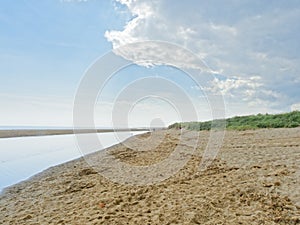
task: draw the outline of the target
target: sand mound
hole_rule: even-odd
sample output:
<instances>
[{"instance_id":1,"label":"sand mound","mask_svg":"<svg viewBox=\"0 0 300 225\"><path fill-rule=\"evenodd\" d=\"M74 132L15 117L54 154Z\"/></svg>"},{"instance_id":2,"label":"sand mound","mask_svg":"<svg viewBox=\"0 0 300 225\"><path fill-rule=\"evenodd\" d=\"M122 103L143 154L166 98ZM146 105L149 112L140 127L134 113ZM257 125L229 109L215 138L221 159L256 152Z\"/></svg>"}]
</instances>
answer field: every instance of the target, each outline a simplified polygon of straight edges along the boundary
<instances>
[{"instance_id":1,"label":"sand mound","mask_svg":"<svg viewBox=\"0 0 300 225\"><path fill-rule=\"evenodd\" d=\"M114 183L99 174L95 169L90 167L83 158L51 168L29 180L8 188L0 198L0 224L152 224L300 224L300 129L278 129L236 132L227 130L223 146L217 158L205 172L198 172L199 164L208 139L209 132L200 132L200 138L195 152L189 156L190 160L177 174L160 183L142 186L126 185ZM174 130L153 132L150 140L155 146L155 140L162 140L152 151L144 150L149 148L149 141L142 141L150 137L145 134L127 141L129 145L118 145L108 149L109 153L119 160L131 165L138 166L152 165L170 156L174 147L189 148L188 141L197 138L198 132L186 132L187 140L180 143L180 132ZM102 154L97 153L90 157L97 157Z\"/></svg>"}]
</instances>

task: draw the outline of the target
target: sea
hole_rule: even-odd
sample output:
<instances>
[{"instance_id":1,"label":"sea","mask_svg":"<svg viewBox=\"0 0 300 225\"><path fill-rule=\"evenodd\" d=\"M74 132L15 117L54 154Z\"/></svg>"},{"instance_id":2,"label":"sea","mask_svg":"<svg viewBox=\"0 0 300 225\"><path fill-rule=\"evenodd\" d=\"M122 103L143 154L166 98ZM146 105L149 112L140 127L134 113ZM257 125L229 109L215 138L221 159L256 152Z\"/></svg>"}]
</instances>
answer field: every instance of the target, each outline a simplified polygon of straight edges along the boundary
<instances>
[{"instance_id":1,"label":"sea","mask_svg":"<svg viewBox=\"0 0 300 225\"><path fill-rule=\"evenodd\" d=\"M84 153L78 147L77 141L74 134L68 135L35 136L29 137L0 138L0 193L4 188L12 185L27 179L36 174L50 167L78 158L84 156ZM101 149L93 150L94 151L101 150L119 143L134 135L145 133L145 131L139 131L137 132L125 132L121 135L117 135L113 132L103 133L96 134L101 142ZM48 129L51 127L13 127L0 127L1 130L8 129ZM69 129L65 127L61 127L61 129ZM50 129L59 129L58 127L52 128ZM83 135L90 135L88 134L80 134Z\"/></svg>"}]
</instances>

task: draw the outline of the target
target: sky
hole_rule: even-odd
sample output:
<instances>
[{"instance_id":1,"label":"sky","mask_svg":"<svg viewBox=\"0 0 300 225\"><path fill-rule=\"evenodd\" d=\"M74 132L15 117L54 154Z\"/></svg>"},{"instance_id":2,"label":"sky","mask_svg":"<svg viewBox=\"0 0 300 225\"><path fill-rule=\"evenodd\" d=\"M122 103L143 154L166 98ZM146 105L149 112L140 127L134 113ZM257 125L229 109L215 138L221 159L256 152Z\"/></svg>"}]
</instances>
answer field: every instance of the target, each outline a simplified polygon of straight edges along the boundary
<instances>
[{"instance_id":1,"label":"sky","mask_svg":"<svg viewBox=\"0 0 300 225\"><path fill-rule=\"evenodd\" d=\"M213 118L211 104L205 96L216 92L221 93L224 100L226 117L260 113L280 113L300 109L300 23L300 2L296 0L282 1L238 0L215 0L209 1L189 0L185 1L163 0L24 0L15 1L1 0L0 8L0 126L73 126L73 103L79 86L88 69L101 57L124 46L128 46L127 50L135 55L120 55L132 61L133 64L115 73L99 94L95 106L94 120L96 125L102 127L125 126L124 121L114 124L125 113L129 126L147 126L152 123L167 125L175 121L206 120ZM169 65L145 65L137 63L134 59L138 56L134 43L153 40L170 43L190 51L205 63L211 71L210 82L201 87L186 73L179 68ZM187 69L193 67L182 52L172 53L162 48L151 51L142 51L140 55L160 60L162 56L168 59L174 59ZM132 102L134 98L129 100L124 94L129 88L131 95L146 96ZM191 110L186 104L185 95L191 101L197 116L188 114ZM113 111L117 106L124 109L129 106L131 112ZM198 76L208 76L203 73Z\"/></svg>"}]
</instances>

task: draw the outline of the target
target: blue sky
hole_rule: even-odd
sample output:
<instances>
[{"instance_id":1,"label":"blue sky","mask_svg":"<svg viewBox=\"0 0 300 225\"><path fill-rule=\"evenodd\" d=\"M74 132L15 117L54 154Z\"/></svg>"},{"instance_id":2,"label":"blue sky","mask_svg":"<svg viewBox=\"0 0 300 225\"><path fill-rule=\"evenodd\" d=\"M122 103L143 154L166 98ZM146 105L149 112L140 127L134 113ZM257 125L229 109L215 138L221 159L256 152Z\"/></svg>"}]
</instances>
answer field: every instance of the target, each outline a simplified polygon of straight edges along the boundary
<instances>
[{"instance_id":1,"label":"blue sky","mask_svg":"<svg viewBox=\"0 0 300 225\"><path fill-rule=\"evenodd\" d=\"M191 50L211 68L216 75L209 86L203 88L208 92L213 92L217 87L224 96L226 107L226 116L260 113L272 113L285 112L295 109L300 109L300 73L300 1L253 1L215 0L211 1L131 0L21 0L17 1L3 0L0 4L0 125L72 126L73 101L77 88L87 68L99 57L120 46L138 41L155 40L170 42ZM199 120L210 119L209 107L202 97L202 93L184 73L168 66L149 68L141 66L131 66L119 72L106 88L96 107L95 121L98 126L111 126L112 98L125 86L136 79L149 76L160 76L178 84L191 98L198 107ZM129 116L131 126L149 125L154 115L161 118L167 124L180 119L169 103L158 100L150 99L144 101L133 110L134 114ZM147 86L141 88L147 90Z\"/></svg>"}]
</instances>

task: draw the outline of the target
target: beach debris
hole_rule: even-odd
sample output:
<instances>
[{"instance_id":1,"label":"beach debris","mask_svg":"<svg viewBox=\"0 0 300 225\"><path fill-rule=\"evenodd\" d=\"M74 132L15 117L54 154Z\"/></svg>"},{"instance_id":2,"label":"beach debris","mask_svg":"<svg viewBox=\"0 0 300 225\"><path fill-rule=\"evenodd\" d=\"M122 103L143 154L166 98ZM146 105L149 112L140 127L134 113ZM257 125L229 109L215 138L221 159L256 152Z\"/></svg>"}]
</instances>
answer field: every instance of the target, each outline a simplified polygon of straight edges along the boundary
<instances>
[{"instance_id":1,"label":"beach debris","mask_svg":"<svg viewBox=\"0 0 300 225\"><path fill-rule=\"evenodd\" d=\"M23 216L23 220L33 219L32 218L34 217L30 214L26 215L24 218Z\"/></svg>"},{"instance_id":2,"label":"beach debris","mask_svg":"<svg viewBox=\"0 0 300 225\"><path fill-rule=\"evenodd\" d=\"M88 175L95 174L98 172L93 169L89 168L84 168L86 169L82 169L78 174L80 176L84 176Z\"/></svg>"},{"instance_id":3,"label":"beach debris","mask_svg":"<svg viewBox=\"0 0 300 225\"><path fill-rule=\"evenodd\" d=\"M277 180L274 184L274 186L280 186L282 184L278 181Z\"/></svg>"},{"instance_id":4,"label":"beach debris","mask_svg":"<svg viewBox=\"0 0 300 225\"><path fill-rule=\"evenodd\" d=\"M90 181L91 182L87 182L81 181L83 182L72 182L65 191L65 193L72 193L82 191L84 189L88 189L94 187L96 184L94 182Z\"/></svg>"},{"instance_id":5,"label":"beach debris","mask_svg":"<svg viewBox=\"0 0 300 225\"><path fill-rule=\"evenodd\" d=\"M100 202L98 206L101 208L104 208L105 207L105 203L101 202Z\"/></svg>"}]
</instances>

